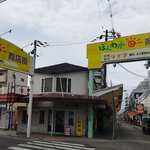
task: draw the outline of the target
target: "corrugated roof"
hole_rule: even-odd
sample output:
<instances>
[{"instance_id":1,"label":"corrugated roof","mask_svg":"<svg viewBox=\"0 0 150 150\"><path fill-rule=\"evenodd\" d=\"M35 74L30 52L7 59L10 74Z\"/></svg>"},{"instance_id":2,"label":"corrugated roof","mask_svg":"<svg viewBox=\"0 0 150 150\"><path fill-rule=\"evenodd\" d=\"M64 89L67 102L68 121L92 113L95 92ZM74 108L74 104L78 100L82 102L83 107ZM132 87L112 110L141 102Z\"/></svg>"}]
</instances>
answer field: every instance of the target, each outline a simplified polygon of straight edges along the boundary
<instances>
[{"instance_id":1,"label":"corrugated roof","mask_svg":"<svg viewBox=\"0 0 150 150\"><path fill-rule=\"evenodd\" d=\"M60 74L74 72L83 71L87 71L89 70L85 67L75 65L67 63L62 63L60 64L59 64L51 66L44 67L35 69L35 73L50 74Z\"/></svg>"}]
</instances>

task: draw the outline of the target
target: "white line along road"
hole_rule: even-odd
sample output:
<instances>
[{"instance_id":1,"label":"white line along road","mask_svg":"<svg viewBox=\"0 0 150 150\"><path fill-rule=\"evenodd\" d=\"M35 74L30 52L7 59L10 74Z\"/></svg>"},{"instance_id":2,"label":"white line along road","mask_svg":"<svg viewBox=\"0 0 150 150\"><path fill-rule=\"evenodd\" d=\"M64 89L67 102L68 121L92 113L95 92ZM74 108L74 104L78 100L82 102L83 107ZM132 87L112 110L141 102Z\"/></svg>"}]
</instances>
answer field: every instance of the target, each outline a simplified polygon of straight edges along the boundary
<instances>
[{"instance_id":1,"label":"white line along road","mask_svg":"<svg viewBox=\"0 0 150 150\"><path fill-rule=\"evenodd\" d=\"M95 150L95 148L85 146L84 144L77 144L73 143L61 142L53 141L49 142L37 141L31 141L33 142L28 142L25 144L19 144L16 146L12 146L7 148L13 150Z\"/></svg>"}]
</instances>

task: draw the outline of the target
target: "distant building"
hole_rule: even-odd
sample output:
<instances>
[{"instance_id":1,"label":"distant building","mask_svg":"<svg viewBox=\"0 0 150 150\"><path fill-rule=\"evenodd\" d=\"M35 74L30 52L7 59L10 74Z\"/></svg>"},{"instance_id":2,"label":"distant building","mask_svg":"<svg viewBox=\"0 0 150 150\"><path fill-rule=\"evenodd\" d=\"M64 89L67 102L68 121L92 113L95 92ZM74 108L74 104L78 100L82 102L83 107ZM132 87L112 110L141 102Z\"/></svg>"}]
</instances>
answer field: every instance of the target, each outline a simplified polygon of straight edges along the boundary
<instances>
[{"instance_id":1,"label":"distant building","mask_svg":"<svg viewBox=\"0 0 150 150\"><path fill-rule=\"evenodd\" d=\"M129 116L134 119L135 119L135 121L139 119L140 121L141 119L143 114L146 115L150 115L150 76L148 76L148 77L143 80L145 81L141 81L137 87L137 88L133 90L129 97L129 112L130 110L129 115ZM142 105L139 107L143 107L143 111L136 110L138 105Z\"/></svg>"}]
</instances>

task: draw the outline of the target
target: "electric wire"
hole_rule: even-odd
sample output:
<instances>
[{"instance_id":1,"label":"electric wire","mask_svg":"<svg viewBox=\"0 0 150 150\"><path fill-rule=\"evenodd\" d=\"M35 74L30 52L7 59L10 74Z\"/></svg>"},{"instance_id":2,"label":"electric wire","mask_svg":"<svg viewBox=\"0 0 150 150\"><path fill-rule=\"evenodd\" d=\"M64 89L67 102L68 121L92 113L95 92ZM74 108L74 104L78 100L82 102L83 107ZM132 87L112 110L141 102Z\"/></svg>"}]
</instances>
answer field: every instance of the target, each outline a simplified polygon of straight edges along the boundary
<instances>
[{"instance_id":1,"label":"electric wire","mask_svg":"<svg viewBox=\"0 0 150 150\"><path fill-rule=\"evenodd\" d=\"M61 42L63 43L60 42L60 44L58 43L59 44L48 42L47 43L51 44L48 46L52 47L65 46L73 45L77 45L87 43L92 41L90 40L88 41L82 41L76 42L72 42L68 43L70 42L67 43L63 42L65 43Z\"/></svg>"},{"instance_id":2,"label":"electric wire","mask_svg":"<svg viewBox=\"0 0 150 150\"><path fill-rule=\"evenodd\" d=\"M113 17L111 5L110 0L106 0L108 1L108 3L109 10L110 16L111 25L113 32L114 30Z\"/></svg>"},{"instance_id":3,"label":"electric wire","mask_svg":"<svg viewBox=\"0 0 150 150\"><path fill-rule=\"evenodd\" d=\"M118 62L118 65L128 72L138 77L146 78L146 76L139 75L129 70L120 64Z\"/></svg>"},{"instance_id":4,"label":"electric wire","mask_svg":"<svg viewBox=\"0 0 150 150\"><path fill-rule=\"evenodd\" d=\"M87 43L91 43L91 39L88 39L84 41L79 40L75 41L71 41L59 42L47 42L48 45L49 43L48 47L56 47L63 46L76 45ZM34 45L32 43L27 45L26 45L22 47L22 49L29 46L30 46Z\"/></svg>"},{"instance_id":5,"label":"electric wire","mask_svg":"<svg viewBox=\"0 0 150 150\"><path fill-rule=\"evenodd\" d=\"M100 9L101 11L100 4L100 0L97 0L98 12L99 17L102 30L103 32L104 28L102 21L101 14L101 13Z\"/></svg>"}]
</instances>

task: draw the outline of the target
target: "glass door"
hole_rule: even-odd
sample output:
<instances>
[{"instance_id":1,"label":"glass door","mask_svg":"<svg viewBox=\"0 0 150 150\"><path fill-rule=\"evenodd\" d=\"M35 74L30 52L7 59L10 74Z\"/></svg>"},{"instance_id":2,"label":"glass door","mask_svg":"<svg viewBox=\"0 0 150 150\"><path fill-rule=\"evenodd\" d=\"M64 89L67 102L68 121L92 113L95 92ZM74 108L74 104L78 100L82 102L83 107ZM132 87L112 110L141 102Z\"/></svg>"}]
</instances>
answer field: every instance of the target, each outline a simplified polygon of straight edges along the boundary
<instances>
[{"instance_id":1,"label":"glass door","mask_svg":"<svg viewBox=\"0 0 150 150\"><path fill-rule=\"evenodd\" d=\"M64 133L64 126L65 116L65 112L63 111L56 111L55 114L55 133Z\"/></svg>"}]
</instances>

